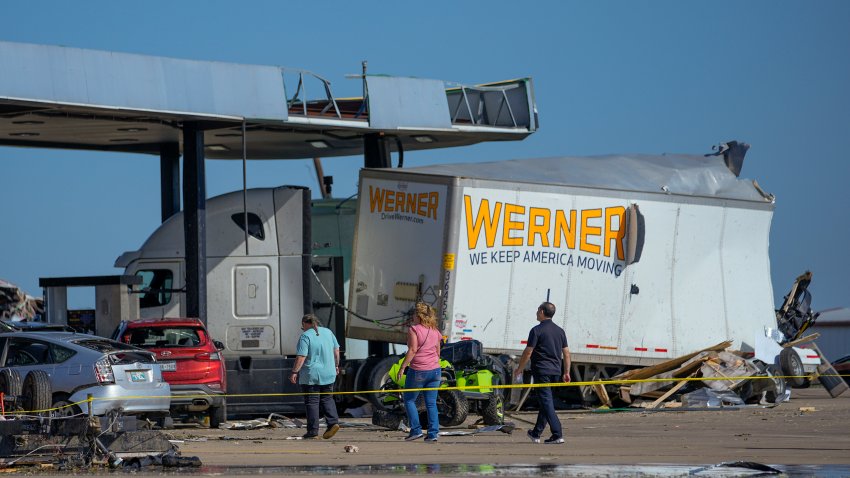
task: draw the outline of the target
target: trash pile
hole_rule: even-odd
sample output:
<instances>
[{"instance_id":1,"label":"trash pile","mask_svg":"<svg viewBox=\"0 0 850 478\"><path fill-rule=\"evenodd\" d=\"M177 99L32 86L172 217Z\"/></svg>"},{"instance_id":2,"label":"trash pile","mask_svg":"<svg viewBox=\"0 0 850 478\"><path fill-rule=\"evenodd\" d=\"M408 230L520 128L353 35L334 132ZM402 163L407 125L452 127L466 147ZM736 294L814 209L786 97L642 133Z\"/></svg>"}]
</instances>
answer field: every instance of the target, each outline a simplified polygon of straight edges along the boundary
<instances>
[{"instance_id":1,"label":"trash pile","mask_svg":"<svg viewBox=\"0 0 850 478\"><path fill-rule=\"evenodd\" d=\"M27 294L15 285L9 282L0 279L0 320L32 320L36 319L44 314L44 304L43 299L34 297Z\"/></svg>"},{"instance_id":2,"label":"trash pile","mask_svg":"<svg viewBox=\"0 0 850 478\"><path fill-rule=\"evenodd\" d=\"M26 466L37 466L40 471L50 468L67 471L93 467L121 468L130 471L150 466L173 467L197 467L202 464L197 457L182 456L178 449L160 430L139 430L137 418L124 416L92 417L81 415L66 417L3 415L0 421L0 469L17 471Z\"/></svg>"},{"instance_id":3,"label":"trash pile","mask_svg":"<svg viewBox=\"0 0 850 478\"><path fill-rule=\"evenodd\" d=\"M760 362L747 359L739 352L727 351L732 342L727 341L705 349L651 366L627 371L612 378L613 381L622 380L634 381L619 386L619 393L615 396L629 406L649 409L664 408L695 408L729 406L737 406L754 403L763 405L776 404L788 398L788 392L783 379L775 376L771 369ZM600 387L593 387L602 403L609 406L612 400L599 391Z\"/></svg>"}]
</instances>

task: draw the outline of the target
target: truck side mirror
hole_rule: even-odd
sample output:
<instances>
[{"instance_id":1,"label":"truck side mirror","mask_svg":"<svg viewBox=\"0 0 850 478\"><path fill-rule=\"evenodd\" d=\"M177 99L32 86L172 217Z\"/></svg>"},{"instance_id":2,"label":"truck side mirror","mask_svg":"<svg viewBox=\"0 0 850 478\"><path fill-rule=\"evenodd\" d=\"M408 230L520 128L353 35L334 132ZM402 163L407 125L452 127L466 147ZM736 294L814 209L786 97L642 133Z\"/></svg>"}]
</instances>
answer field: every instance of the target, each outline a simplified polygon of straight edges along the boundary
<instances>
[{"instance_id":1,"label":"truck side mirror","mask_svg":"<svg viewBox=\"0 0 850 478\"><path fill-rule=\"evenodd\" d=\"M221 341L215 340L213 340L213 343L217 350L224 350L225 346L224 345Z\"/></svg>"}]
</instances>

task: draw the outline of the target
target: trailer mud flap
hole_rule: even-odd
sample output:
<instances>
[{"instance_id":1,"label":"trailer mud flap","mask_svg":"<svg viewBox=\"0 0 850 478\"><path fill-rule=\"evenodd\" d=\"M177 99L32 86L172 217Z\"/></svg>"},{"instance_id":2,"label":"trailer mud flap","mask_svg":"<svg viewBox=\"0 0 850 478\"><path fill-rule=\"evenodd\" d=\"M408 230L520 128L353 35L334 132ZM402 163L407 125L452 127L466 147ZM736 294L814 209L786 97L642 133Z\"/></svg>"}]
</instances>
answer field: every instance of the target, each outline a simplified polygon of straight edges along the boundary
<instances>
[{"instance_id":1,"label":"trailer mud flap","mask_svg":"<svg viewBox=\"0 0 850 478\"><path fill-rule=\"evenodd\" d=\"M627 236L626 266L640 261L645 239L645 224L644 217L640 211L638 204L631 204L628 209L626 218Z\"/></svg>"}]
</instances>

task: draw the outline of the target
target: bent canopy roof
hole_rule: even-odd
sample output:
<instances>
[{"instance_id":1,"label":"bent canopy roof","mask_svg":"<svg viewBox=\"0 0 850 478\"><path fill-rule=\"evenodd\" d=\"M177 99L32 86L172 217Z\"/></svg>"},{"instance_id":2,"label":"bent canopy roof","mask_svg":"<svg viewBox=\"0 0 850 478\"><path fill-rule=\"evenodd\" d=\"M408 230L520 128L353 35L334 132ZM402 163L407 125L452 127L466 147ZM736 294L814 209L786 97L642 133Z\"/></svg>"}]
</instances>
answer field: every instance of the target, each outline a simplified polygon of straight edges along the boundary
<instances>
[{"instance_id":1,"label":"bent canopy roof","mask_svg":"<svg viewBox=\"0 0 850 478\"><path fill-rule=\"evenodd\" d=\"M206 158L235 159L242 158L242 122L246 127L247 156L251 159L287 159L351 155L363 152L363 134L381 132L397 138L388 145L394 151L400 143L406 150L431 149L472 144L484 141L522 139L536 130L537 122L532 83L528 78L475 86L450 86L439 80L369 75L362 78L366 95L362 98L335 98L329 81L308 71L278 67L180 59L55 46L0 42L0 145L99 150L159 154L161 144L182 142L181 126L184 121L203 122L205 132Z\"/></svg>"},{"instance_id":2,"label":"bent canopy roof","mask_svg":"<svg viewBox=\"0 0 850 478\"><path fill-rule=\"evenodd\" d=\"M753 181L738 178L726 165L721 156L667 154L663 155L615 155L580 157L559 157L475 163L435 165L404 169L411 173L497 181L531 183L626 191L719 198L771 203L774 199L770 195L762 194Z\"/></svg>"}]
</instances>

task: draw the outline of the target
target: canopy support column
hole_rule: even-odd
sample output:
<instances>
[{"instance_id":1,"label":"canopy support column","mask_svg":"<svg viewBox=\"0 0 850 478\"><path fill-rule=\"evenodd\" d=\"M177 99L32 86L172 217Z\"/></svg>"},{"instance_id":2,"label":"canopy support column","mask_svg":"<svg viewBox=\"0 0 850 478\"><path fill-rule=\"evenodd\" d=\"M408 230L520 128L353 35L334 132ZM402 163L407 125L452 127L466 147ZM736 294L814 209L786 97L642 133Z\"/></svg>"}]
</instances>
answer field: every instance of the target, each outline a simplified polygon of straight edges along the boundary
<instances>
[{"instance_id":1,"label":"canopy support column","mask_svg":"<svg viewBox=\"0 0 850 478\"><path fill-rule=\"evenodd\" d=\"M198 317L205 325L207 322L207 284L205 204L206 195L205 186L204 135L202 124L194 122L185 122L183 126L184 152L183 196L184 200L184 235L186 258L186 313L188 317Z\"/></svg>"},{"instance_id":2,"label":"canopy support column","mask_svg":"<svg viewBox=\"0 0 850 478\"><path fill-rule=\"evenodd\" d=\"M180 167L179 163L180 153L178 143L165 143L160 145L161 199L161 214L162 222L164 222L170 217L180 211Z\"/></svg>"}]
</instances>

